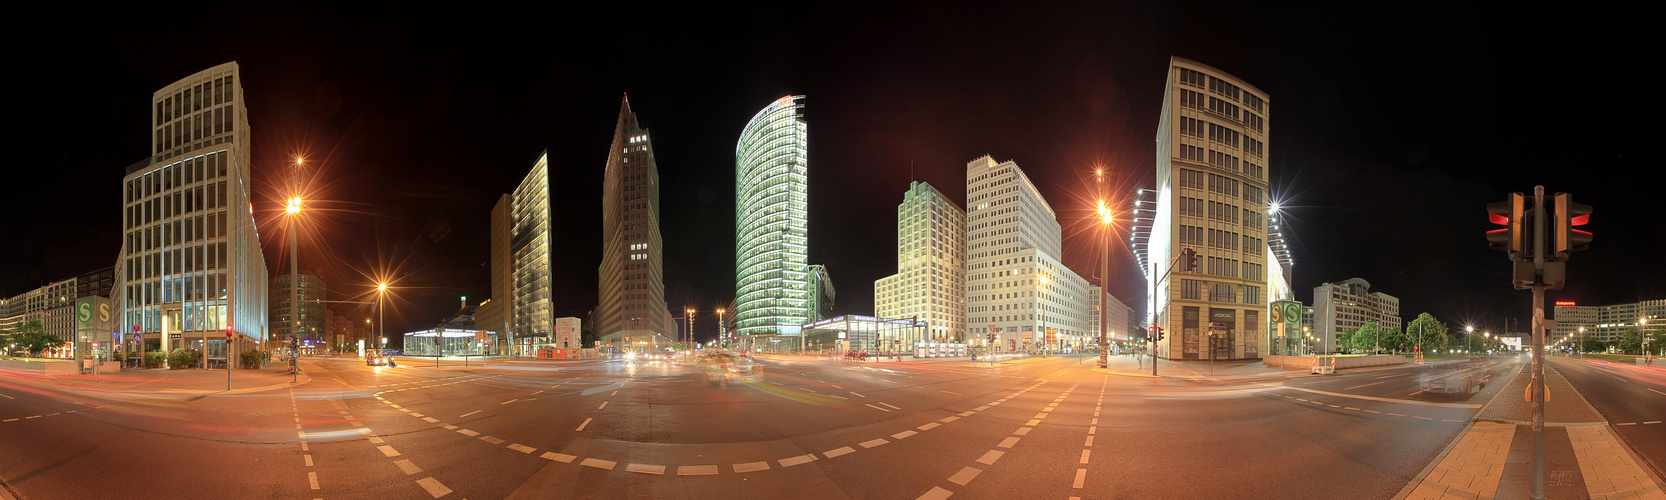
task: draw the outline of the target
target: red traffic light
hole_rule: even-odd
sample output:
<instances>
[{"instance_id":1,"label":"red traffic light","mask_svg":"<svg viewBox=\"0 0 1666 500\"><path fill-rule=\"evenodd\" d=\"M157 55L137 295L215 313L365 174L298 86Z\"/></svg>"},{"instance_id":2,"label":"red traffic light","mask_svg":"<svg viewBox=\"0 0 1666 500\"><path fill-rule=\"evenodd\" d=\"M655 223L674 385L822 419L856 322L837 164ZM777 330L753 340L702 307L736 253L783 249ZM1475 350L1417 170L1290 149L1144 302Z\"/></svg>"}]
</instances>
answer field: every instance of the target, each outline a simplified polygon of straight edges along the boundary
<instances>
[{"instance_id":1,"label":"red traffic light","mask_svg":"<svg viewBox=\"0 0 1666 500\"><path fill-rule=\"evenodd\" d=\"M1594 235L1590 232L1574 229L1588 223L1592 209L1590 205L1572 202L1570 193L1558 193L1554 196L1553 209L1553 220L1555 225L1553 229L1554 251L1558 259L1566 259L1571 252L1586 250Z\"/></svg>"},{"instance_id":2,"label":"red traffic light","mask_svg":"<svg viewBox=\"0 0 1666 500\"><path fill-rule=\"evenodd\" d=\"M1486 231L1486 237L1492 249L1505 251L1511 254L1514 259L1525 251L1525 243L1529 238L1529 230L1531 226L1531 212L1524 211L1525 197L1522 193L1509 193L1506 201L1488 204L1487 208L1489 221L1504 227Z\"/></svg>"}]
</instances>

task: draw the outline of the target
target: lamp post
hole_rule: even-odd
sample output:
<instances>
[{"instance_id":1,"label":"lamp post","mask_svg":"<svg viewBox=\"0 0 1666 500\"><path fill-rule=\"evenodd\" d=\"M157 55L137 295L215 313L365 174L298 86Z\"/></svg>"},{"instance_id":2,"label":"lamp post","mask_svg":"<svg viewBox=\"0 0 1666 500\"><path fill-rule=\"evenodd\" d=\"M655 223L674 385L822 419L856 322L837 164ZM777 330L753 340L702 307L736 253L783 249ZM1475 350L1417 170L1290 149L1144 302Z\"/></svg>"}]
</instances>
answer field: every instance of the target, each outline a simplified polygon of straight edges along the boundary
<instances>
[{"instance_id":1,"label":"lamp post","mask_svg":"<svg viewBox=\"0 0 1666 500\"><path fill-rule=\"evenodd\" d=\"M1108 315L1107 311L1108 295L1107 277L1109 268L1109 247L1110 235L1112 228L1113 216L1104 199L1106 193L1103 169L1096 169L1096 178L1101 197L1098 201L1098 213L1100 217L1102 237L1101 241L1102 259L1099 278L1101 290L1099 306L1099 321L1098 342L1100 353L1099 367L1104 368L1108 367L1108 353L1109 347L1106 332L1108 328Z\"/></svg>"},{"instance_id":2,"label":"lamp post","mask_svg":"<svg viewBox=\"0 0 1666 500\"><path fill-rule=\"evenodd\" d=\"M685 310L684 324L685 330L684 334L686 337L689 344L687 349L692 351L693 331L692 317L696 311L693 307L686 307Z\"/></svg>"},{"instance_id":3,"label":"lamp post","mask_svg":"<svg viewBox=\"0 0 1666 500\"><path fill-rule=\"evenodd\" d=\"M290 334L297 333L300 325L300 306L298 302L298 246L296 234L296 228L302 207L302 199L299 195L300 190L299 181L300 171L305 159L297 157L292 171L290 191L293 196L287 200L286 211L288 218L286 229L290 245L290 268L291 272L290 293Z\"/></svg>"},{"instance_id":4,"label":"lamp post","mask_svg":"<svg viewBox=\"0 0 1666 500\"><path fill-rule=\"evenodd\" d=\"M1040 274L1038 281L1040 285L1041 310L1040 310L1041 342L1038 344L1042 346L1040 350L1043 356L1046 356L1048 347L1047 336L1046 318L1047 286L1049 279L1045 274Z\"/></svg>"},{"instance_id":5,"label":"lamp post","mask_svg":"<svg viewBox=\"0 0 1666 500\"><path fill-rule=\"evenodd\" d=\"M718 344L722 345L727 343L724 318L726 311L723 307L716 310L719 322L719 331Z\"/></svg>"},{"instance_id":6,"label":"lamp post","mask_svg":"<svg viewBox=\"0 0 1666 500\"><path fill-rule=\"evenodd\" d=\"M385 319L383 311L383 297L388 285L384 282L377 285L377 307L378 315L376 323L375 321L376 334L382 345L385 347L387 340L383 333Z\"/></svg>"},{"instance_id":7,"label":"lamp post","mask_svg":"<svg viewBox=\"0 0 1666 500\"><path fill-rule=\"evenodd\" d=\"M1639 322L1642 339L1642 344L1644 355L1644 360L1645 364L1652 364L1650 357L1651 352L1650 351L1651 338L1646 327L1647 319L1646 317L1644 318L1640 318Z\"/></svg>"},{"instance_id":8,"label":"lamp post","mask_svg":"<svg viewBox=\"0 0 1666 500\"><path fill-rule=\"evenodd\" d=\"M1466 326L1466 350L1473 352L1473 326Z\"/></svg>"},{"instance_id":9,"label":"lamp post","mask_svg":"<svg viewBox=\"0 0 1666 500\"><path fill-rule=\"evenodd\" d=\"M1583 345L1583 341L1585 337L1585 327L1581 326L1579 329L1580 338L1579 343L1576 348L1576 352L1578 357L1582 358Z\"/></svg>"}]
</instances>

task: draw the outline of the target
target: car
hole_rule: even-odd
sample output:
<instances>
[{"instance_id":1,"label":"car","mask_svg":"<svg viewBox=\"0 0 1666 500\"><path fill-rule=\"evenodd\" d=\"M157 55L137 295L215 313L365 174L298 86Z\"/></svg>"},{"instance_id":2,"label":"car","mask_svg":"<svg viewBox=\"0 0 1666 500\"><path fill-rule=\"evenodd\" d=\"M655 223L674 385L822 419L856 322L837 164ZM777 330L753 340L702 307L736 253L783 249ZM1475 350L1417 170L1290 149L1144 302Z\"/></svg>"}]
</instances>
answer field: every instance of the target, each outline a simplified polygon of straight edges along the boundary
<instances>
[{"instance_id":1,"label":"car","mask_svg":"<svg viewBox=\"0 0 1666 500\"><path fill-rule=\"evenodd\" d=\"M370 353L365 356L367 366L387 366L387 358L376 354L377 353Z\"/></svg>"},{"instance_id":2,"label":"car","mask_svg":"<svg viewBox=\"0 0 1666 500\"><path fill-rule=\"evenodd\" d=\"M731 376L730 369L734 362L733 358L726 354L712 354L702 358L699 365L701 371L704 375L708 385L717 385L723 387L727 387L733 377Z\"/></svg>"}]
</instances>

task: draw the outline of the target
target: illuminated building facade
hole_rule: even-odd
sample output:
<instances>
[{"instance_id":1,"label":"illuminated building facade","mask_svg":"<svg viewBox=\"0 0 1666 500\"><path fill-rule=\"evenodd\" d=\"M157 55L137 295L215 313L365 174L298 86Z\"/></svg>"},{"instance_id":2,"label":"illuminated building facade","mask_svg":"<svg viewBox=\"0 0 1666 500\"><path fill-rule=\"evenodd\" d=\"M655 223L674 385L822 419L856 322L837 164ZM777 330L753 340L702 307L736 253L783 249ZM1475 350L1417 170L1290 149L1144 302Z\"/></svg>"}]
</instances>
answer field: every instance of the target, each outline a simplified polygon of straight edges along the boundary
<instances>
[{"instance_id":1,"label":"illuminated building facade","mask_svg":"<svg viewBox=\"0 0 1666 500\"><path fill-rule=\"evenodd\" d=\"M967 337L975 345L984 345L993 333L997 351L1038 352L1046 348L1055 352L1064 347L1079 348L1098 333L1090 331L1089 284L1060 261L1061 229L1054 211L1014 161L996 162L988 155L967 163L966 270ZM1051 342L1045 332L1054 333Z\"/></svg>"},{"instance_id":2,"label":"illuminated building facade","mask_svg":"<svg viewBox=\"0 0 1666 500\"><path fill-rule=\"evenodd\" d=\"M641 127L626 98L622 103L606 165L602 198L603 216L602 261L599 267L599 301L595 316L597 336L607 336L625 330L643 337L653 333L664 335L672 333L672 321L666 304L663 280L663 241L660 231L660 180L649 131Z\"/></svg>"},{"instance_id":3,"label":"illuminated building facade","mask_svg":"<svg viewBox=\"0 0 1666 500\"><path fill-rule=\"evenodd\" d=\"M1546 340L1550 343L1572 334L1577 341L1582 326L1585 337L1611 343L1618 341L1623 337L1627 329L1636 327L1649 333L1666 324L1666 298L1636 302L1595 306L1581 306L1573 301L1555 301L1554 312L1557 326Z\"/></svg>"},{"instance_id":4,"label":"illuminated building facade","mask_svg":"<svg viewBox=\"0 0 1666 500\"><path fill-rule=\"evenodd\" d=\"M547 152L540 155L529 173L512 193L510 215L511 300L508 307L511 335L517 354L526 355L532 351L532 346L548 342L553 332L554 320L551 298L551 276L550 251L551 243L549 178Z\"/></svg>"},{"instance_id":5,"label":"illuminated building facade","mask_svg":"<svg viewBox=\"0 0 1666 500\"><path fill-rule=\"evenodd\" d=\"M966 322L966 214L961 208L928 183L912 182L897 210L897 273L875 281L875 315L879 317L916 319L929 325L924 338L911 340L965 342Z\"/></svg>"},{"instance_id":6,"label":"illuminated building facade","mask_svg":"<svg viewBox=\"0 0 1666 500\"><path fill-rule=\"evenodd\" d=\"M736 305L735 312L737 334L744 338L764 336L797 335L810 316L810 296L807 262L807 133L801 96L784 96L759 111L744 128L736 147Z\"/></svg>"},{"instance_id":7,"label":"illuminated building facade","mask_svg":"<svg viewBox=\"0 0 1666 500\"><path fill-rule=\"evenodd\" d=\"M1314 325L1311 332L1315 339L1314 348L1320 353L1347 352L1351 347L1339 344L1341 336L1346 332L1358 329L1368 322L1376 322L1381 332L1403 327L1399 306L1399 299L1388 294L1370 291L1370 283L1360 278L1352 278L1336 283L1325 283L1315 288L1313 293Z\"/></svg>"},{"instance_id":8,"label":"illuminated building facade","mask_svg":"<svg viewBox=\"0 0 1666 500\"><path fill-rule=\"evenodd\" d=\"M256 342L268 339L268 274L253 214L250 135L238 64L231 62L201 71L154 92L152 99L154 142L150 157L127 168L122 184L123 243L116 266L112 296L120 311L117 324L129 333L136 324L146 340L159 340L163 349L203 348L207 358L224 357L227 327Z\"/></svg>"},{"instance_id":9,"label":"illuminated building facade","mask_svg":"<svg viewBox=\"0 0 1666 500\"><path fill-rule=\"evenodd\" d=\"M1152 324L1166 329L1166 339L1157 347L1160 357L1184 359L1258 359L1266 349L1266 309L1269 298L1267 267L1278 264L1269 262L1266 221L1270 203L1267 195L1268 95L1227 73L1193 61L1175 57L1171 59L1157 136L1155 219L1149 235L1147 280L1161 278L1147 310L1153 312ZM1198 252L1197 272L1178 270L1163 278L1170 260L1188 246Z\"/></svg>"}]
</instances>

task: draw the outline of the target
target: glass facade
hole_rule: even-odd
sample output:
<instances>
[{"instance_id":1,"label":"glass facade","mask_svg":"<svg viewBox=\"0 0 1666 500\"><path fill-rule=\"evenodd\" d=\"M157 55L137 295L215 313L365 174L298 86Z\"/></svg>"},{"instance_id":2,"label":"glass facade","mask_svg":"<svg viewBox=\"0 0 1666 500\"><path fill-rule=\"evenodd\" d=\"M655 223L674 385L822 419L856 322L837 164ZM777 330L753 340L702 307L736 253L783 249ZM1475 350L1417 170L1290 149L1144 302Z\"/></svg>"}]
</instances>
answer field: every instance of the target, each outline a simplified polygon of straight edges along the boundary
<instances>
[{"instance_id":1,"label":"glass facade","mask_svg":"<svg viewBox=\"0 0 1666 500\"><path fill-rule=\"evenodd\" d=\"M513 264L511 271L512 291L511 337L518 342L535 337L549 337L554 329L550 300L550 224L547 152L539 157L534 166L512 195L510 252Z\"/></svg>"},{"instance_id":2,"label":"glass facade","mask_svg":"<svg viewBox=\"0 0 1666 500\"><path fill-rule=\"evenodd\" d=\"M755 115L743 131L736 148L736 317L737 333L744 336L767 335L796 335L810 316L807 258L807 183L807 137L800 96L786 96L775 101Z\"/></svg>"},{"instance_id":3,"label":"glass facade","mask_svg":"<svg viewBox=\"0 0 1666 500\"><path fill-rule=\"evenodd\" d=\"M598 272L598 307L595 312L597 335L606 336L623 331L639 333L651 332L663 335L676 330L666 306L663 282L663 242L660 231L660 180L649 131L640 127L627 99L622 104L605 172L603 197L603 257Z\"/></svg>"},{"instance_id":4,"label":"glass facade","mask_svg":"<svg viewBox=\"0 0 1666 500\"><path fill-rule=\"evenodd\" d=\"M265 340L267 320L267 270L259 243L249 190L251 174L247 145L247 122L236 77L237 63L226 63L179 81L155 93L157 142L149 160L130 166L124 179L122 213L124 239L112 295L121 311L119 318L123 332L142 331L147 339L160 339L165 349L194 346L231 328L249 338Z\"/></svg>"}]
</instances>

